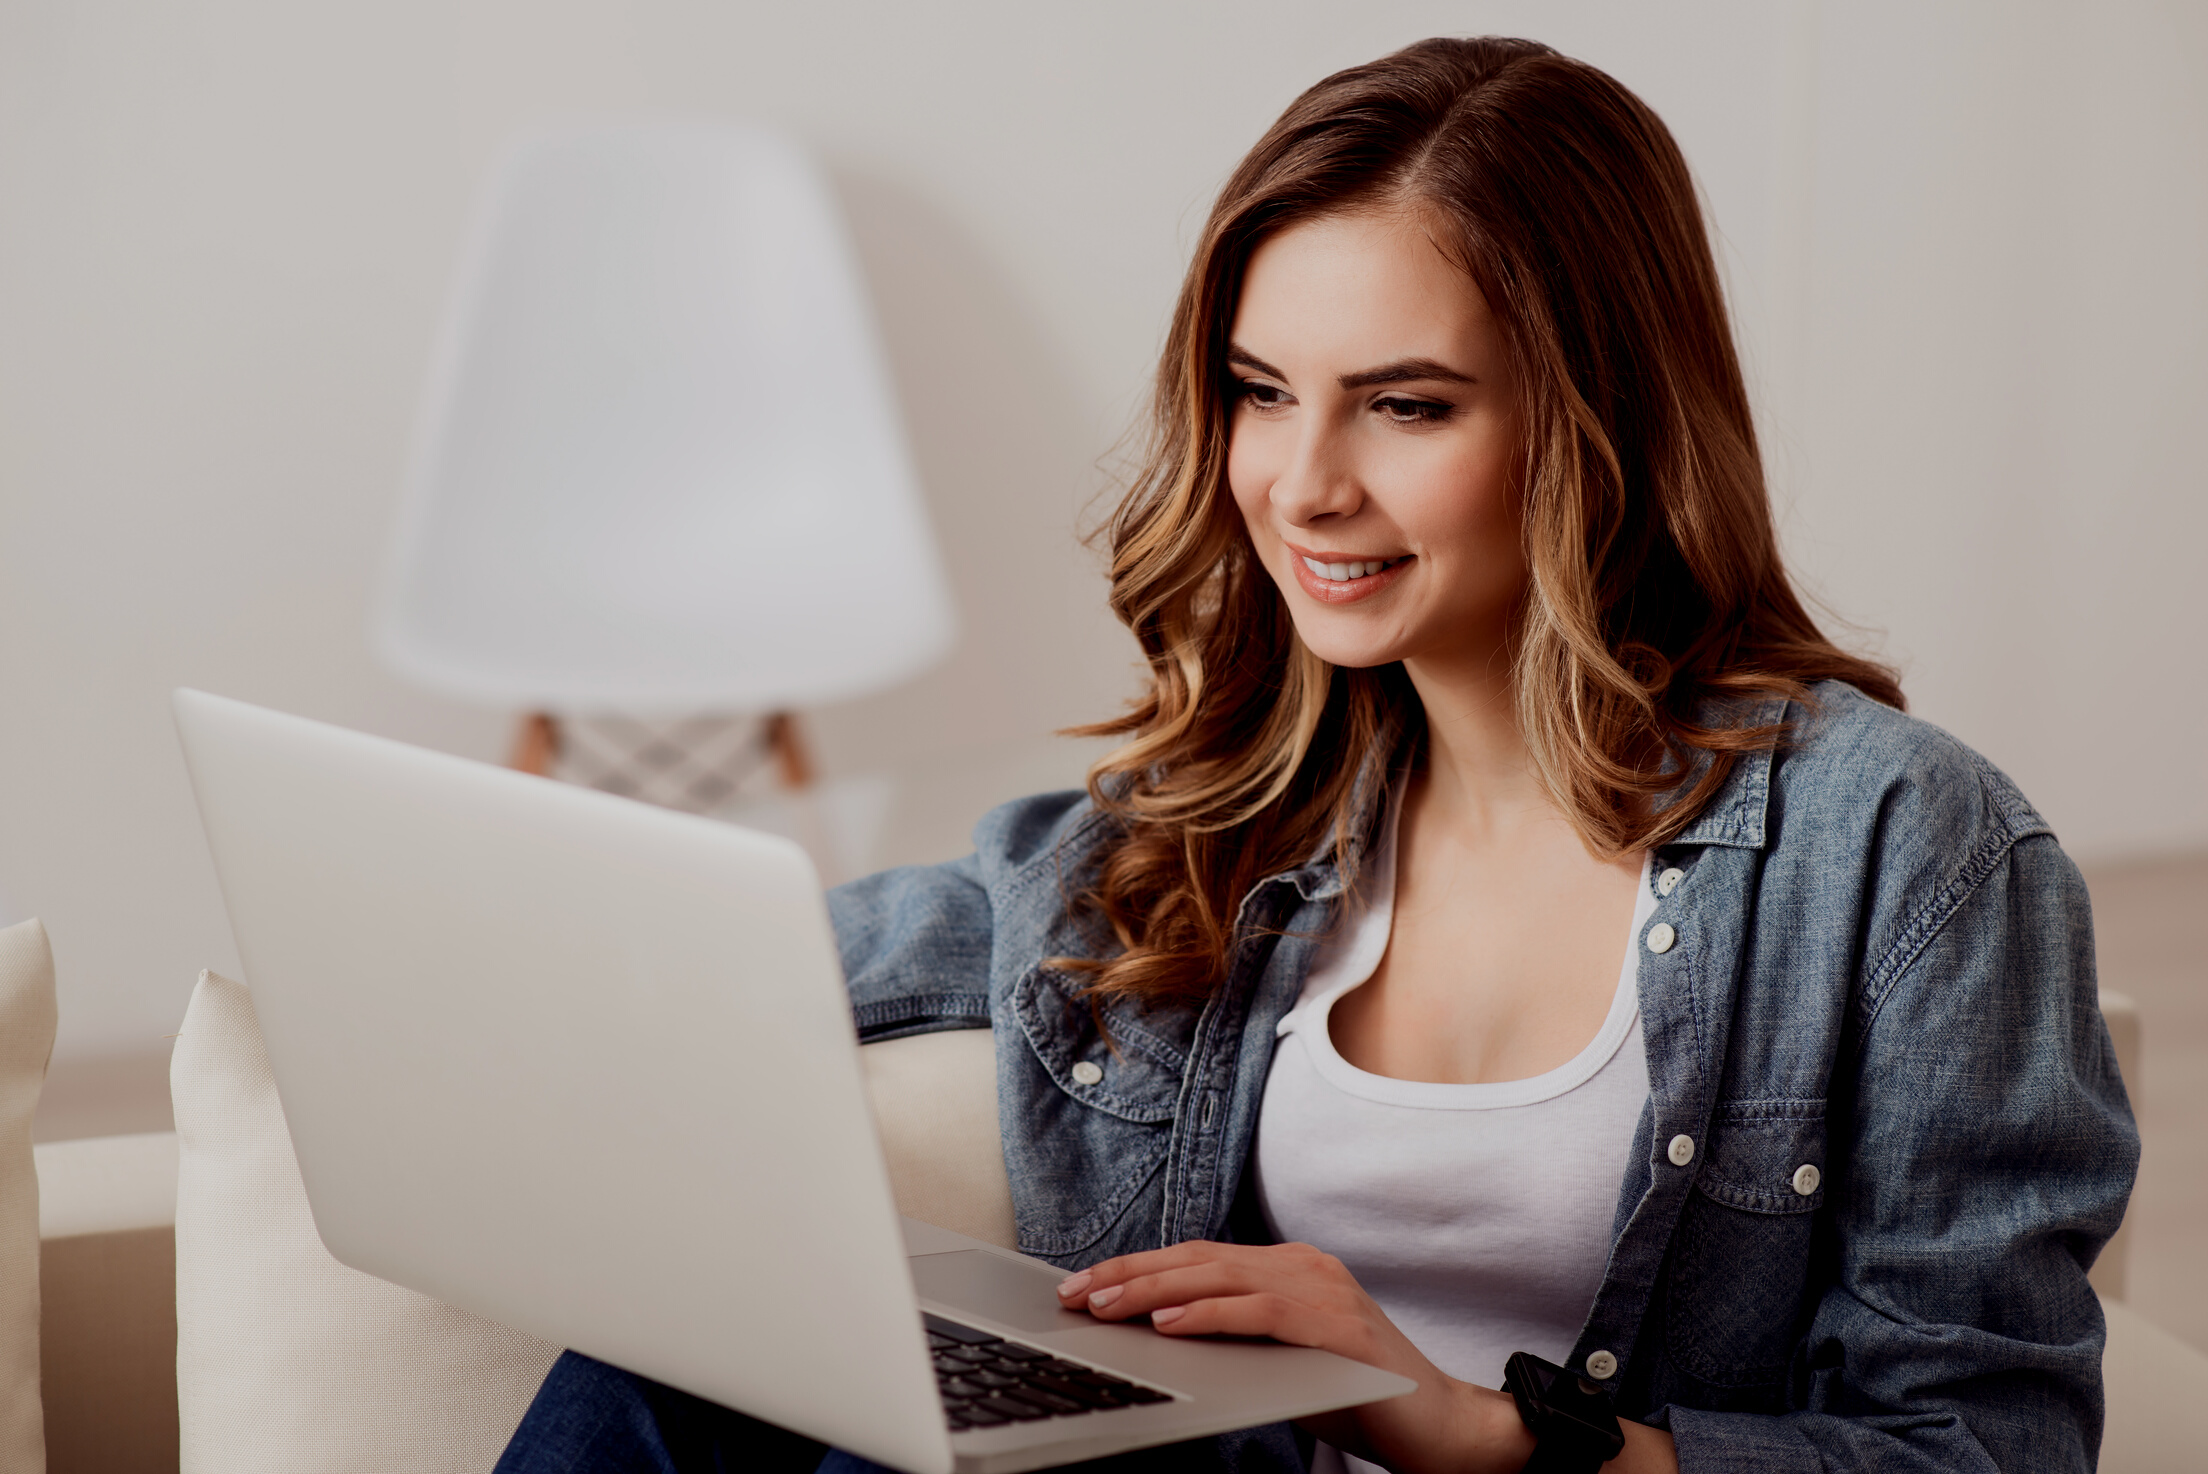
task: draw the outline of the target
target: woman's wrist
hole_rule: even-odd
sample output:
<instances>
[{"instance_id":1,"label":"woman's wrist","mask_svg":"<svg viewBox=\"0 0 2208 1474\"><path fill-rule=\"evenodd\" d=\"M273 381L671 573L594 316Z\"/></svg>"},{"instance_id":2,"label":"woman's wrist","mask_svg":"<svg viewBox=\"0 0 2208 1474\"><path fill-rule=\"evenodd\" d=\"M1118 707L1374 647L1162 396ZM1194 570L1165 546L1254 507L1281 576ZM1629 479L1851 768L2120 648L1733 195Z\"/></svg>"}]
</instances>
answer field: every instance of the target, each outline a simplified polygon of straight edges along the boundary
<instances>
[{"instance_id":1,"label":"woman's wrist","mask_svg":"<svg viewBox=\"0 0 2208 1474\"><path fill-rule=\"evenodd\" d=\"M1534 1455L1536 1440L1520 1416L1514 1399L1509 1394L1468 1383L1458 1383L1458 1457L1451 1467L1467 1474L1517 1474ZM1678 1461L1670 1433L1626 1420L1620 1420L1627 1442L1617 1459L1605 1465L1605 1474L1678 1474Z\"/></svg>"},{"instance_id":2,"label":"woman's wrist","mask_svg":"<svg viewBox=\"0 0 2208 1474\"><path fill-rule=\"evenodd\" d=\"M1514 1400L1507 1393L1469 1383L1459 1383L1462 1460L1455 1465L1469 1474L1518 1474L1535 1451L1536 1441L1520 1416Z\"/></svg>"}]
</instances>

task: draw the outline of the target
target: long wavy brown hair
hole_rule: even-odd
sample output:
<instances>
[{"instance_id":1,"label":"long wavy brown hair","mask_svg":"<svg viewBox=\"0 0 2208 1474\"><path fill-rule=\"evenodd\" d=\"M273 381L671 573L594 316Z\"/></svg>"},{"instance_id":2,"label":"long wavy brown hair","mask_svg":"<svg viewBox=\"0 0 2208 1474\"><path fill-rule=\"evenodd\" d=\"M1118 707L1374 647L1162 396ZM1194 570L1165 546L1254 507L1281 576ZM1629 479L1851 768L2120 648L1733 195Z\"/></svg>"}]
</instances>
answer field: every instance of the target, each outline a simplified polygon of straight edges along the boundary
<instances>
[{"instance_id":1,"label":"long wavy brown hair","mask_svg":"<svg viewBox=\"0 0 2208 1474\"><path fill-rule=\"evenodd\" d=\"M1142 1001L1204 996L1225 978L1240 899L1261 877L1300 865L1329 844L1348 859L1359 772L1422 729L1418 702L1401 667L1334 668L1300 643L1281 595L1255 556L1226 483L1229 413L1228 335L1245 269L1259 243L1300 221L1363 210L1417 210L1496 316L1523 400L1523 536L1530 586L1512 634L1518 721L1540 779L1593 854L1606 857L1663 843L1702 810L1743 754L1775 745L1785 728L1724 719L1755 697L1807 698L1809 683L1836 677L1897 708L1903 699L1893 671L1842 651L1821 634L1782 569L1747 395L1693 181L1669 130L1636 96L1603 72L1530 41L1433 39L1326 78L1297 99L1235 170L1212 209L1180 294L1155 384L1150 444L1139 476L1107 525L1113 608L1139 639L1151 685L1123 716L1082 730L1130 738L1090 774L1092 799L1120 822L1080 900L1117 935L1119 953L1085 965L1095 994Z\"/></svg>"}]
</instances>

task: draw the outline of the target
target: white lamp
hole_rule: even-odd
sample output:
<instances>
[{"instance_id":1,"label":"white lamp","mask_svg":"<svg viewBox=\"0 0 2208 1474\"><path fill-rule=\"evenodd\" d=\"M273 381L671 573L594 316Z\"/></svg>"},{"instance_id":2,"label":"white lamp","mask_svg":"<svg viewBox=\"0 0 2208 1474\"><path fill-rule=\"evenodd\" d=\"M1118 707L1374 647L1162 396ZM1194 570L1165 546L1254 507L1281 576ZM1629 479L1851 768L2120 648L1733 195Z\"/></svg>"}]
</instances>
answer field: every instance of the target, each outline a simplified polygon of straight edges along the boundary
<instances>
[{"instance_id":1,"label":"white lamp","mask_svg":"<svg viewBox=\"0 0 2208 1474\"><path fill-rule=\"evenodd\" d=\"M822 173L789 140L749 126L656 124L601 127L541 135L512 151L489 186L432 375L397 544L374 632L380 653L400 673L435 689L540 713L774 711L876 691L918 673L949 650L954 618L855 258ZM555 740L547 716L525 728L523 748ZM550 750L516 758L544 770Z\"/></svg>"}]
</instances>

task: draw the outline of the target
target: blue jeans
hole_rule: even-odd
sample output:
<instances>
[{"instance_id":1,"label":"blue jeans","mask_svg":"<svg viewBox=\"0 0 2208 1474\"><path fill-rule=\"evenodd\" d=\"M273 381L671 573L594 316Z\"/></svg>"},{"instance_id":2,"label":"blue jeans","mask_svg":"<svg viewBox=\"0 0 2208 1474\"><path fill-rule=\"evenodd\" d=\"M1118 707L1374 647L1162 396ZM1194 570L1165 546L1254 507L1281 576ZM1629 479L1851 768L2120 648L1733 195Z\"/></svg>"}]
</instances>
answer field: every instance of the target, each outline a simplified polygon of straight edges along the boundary
<instances>
[{"instance_id":1,"label":"blue jeans","mask_svg":"<svg viewBox=\"0 0 2208 1474\"><path fill-rule=\"evenodd\" d=\"M881 1467L745 1415L568 1350L553 1366L495 1469L494 1474L743 1474L875 1474Z\"/></svg>"},{"instance_id":2,"label":"blue jeans","mask_svg":"<svg viewBox=\"0 0 2208 1474\"><path fill-rule=\"evenodd\" d=\"M569 1350L553 1366L496 1467L493 1474L894 1474L885 1467ZM1225 1454L1214 1439L1141 1451L1066 1468L1094 1474L1223 1474L1231 1471L1302 1470L1301 1457L1285 1438L1267 1440L1257 1429L1250 1448ZM1247 1457L1267 1442L1283 1444L1274 1457Z\"/></svg>"}]
</instances>

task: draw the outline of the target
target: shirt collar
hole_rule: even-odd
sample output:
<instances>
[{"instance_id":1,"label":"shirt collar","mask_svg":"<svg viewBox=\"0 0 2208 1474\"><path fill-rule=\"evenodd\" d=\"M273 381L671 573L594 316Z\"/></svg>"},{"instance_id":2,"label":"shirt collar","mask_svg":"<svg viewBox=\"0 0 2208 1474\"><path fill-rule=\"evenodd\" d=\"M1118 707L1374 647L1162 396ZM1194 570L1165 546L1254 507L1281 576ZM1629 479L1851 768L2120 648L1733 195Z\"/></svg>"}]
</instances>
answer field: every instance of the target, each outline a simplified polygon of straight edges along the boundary
<instances>
[{"instance_id":1,"label":"shirt collar","mask_svg":"<svg viewBox=\"0 0 2208 1474\"><path fill-rule=\"evenodd\" d=\"M1762 849L1767 845L1767 813L1774 752L1769 748L1741 755L1718 790L1695 818L1667 844ZM1752 727L1780 725L1786 720L1788 702L1782 697L1755 702L1706 703L1697 716L1703 724ZM1710 753L1697 750L1682 779L1659 803L1660 808L1685 796L1714 759Z\"/></svg>"},{"instance_id":2,"label":"shirt collar","mask_svg":"<svg viewBox=\"0 0 2208 1474\"><path fill-rule=\"evenodd\" d=\"M1773 752L1767 749L1742 755L1708 804L1669 844L1763 849L1767 844L1767 815ZM1345 857L1350 874L1360 869L1376 833L1393 774L1409 754L1408 734L1399 730L1373 746L1361 766L1350 795L1350 838ZM1332 836L1326 837L1300 867L1270 878L1292 883L1305 901L1331 900L1346 890L1348 878L1336 861ZM1788 703L1782 697L1756 702L1707 702L1697 716L1707 725L1768 726L1784 722ZM1658 801L1659 810L1687 794L1713 760L1711 753L1697 750L1678 784Z\"/></svg>"}]
</instances>

